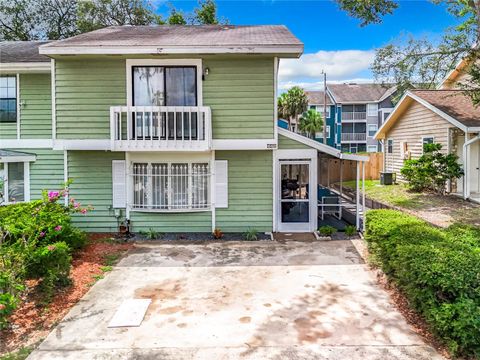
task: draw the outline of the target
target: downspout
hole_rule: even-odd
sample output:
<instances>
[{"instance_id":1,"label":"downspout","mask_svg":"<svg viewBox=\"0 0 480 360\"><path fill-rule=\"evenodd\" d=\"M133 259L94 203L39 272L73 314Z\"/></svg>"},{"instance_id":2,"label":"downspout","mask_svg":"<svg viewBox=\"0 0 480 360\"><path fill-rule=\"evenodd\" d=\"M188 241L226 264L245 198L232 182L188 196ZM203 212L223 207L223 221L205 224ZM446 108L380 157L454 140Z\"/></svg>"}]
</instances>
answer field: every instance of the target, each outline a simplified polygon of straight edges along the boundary
<instances>
[{"instance_id":1,"label":"downspout","mask_svg":"<svg viewBox=\"0 0 480 360\"><path fill-rule=\"evenodd\" d=\"M480 134L465 142L463 146L463 155L464 173L464 177L463 196L466 201L470 196L470 188L468 172L468 165L469 167L468 160L468 155L467 148L472 144L480 140ZM468 135L468 132L466 132L466 139Z\"/></svg>"}]
</instances>

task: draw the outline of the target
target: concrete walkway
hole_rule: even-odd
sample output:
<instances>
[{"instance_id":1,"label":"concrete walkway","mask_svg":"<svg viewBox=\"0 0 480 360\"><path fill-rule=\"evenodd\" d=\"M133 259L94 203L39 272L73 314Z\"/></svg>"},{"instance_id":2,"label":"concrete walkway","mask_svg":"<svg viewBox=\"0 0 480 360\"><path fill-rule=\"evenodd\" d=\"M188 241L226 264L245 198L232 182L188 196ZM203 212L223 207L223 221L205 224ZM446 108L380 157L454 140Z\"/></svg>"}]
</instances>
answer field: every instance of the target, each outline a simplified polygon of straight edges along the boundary
<instances>
[{"instance_id":1,"label":"concrete walkway","mask_svg":"<svg viewBox=\"0 0 480 360\"><path fill-rule=\"evenodd\" d=\"M109 274L94 286L29 358L30 360L63 359L341 359L442 359L416 335L390 303L387 294L376 286L375 281L350 241L310 242L287 241L279 242L264 241L260 242L209 242L201 244L155 243L142 243ZM153 300L140 327L130 328L106 328L108 323L122 301L130 298L149 298Z\"/></svg>"}]
</instances>

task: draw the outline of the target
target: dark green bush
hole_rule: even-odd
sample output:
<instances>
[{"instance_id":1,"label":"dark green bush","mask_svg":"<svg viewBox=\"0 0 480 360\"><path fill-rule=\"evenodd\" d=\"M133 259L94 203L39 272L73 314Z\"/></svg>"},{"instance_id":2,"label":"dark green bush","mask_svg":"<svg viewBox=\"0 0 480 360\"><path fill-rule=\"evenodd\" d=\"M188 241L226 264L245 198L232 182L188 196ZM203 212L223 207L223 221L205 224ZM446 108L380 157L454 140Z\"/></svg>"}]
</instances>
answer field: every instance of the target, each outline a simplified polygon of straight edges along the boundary
<instances>
[{"instance_id":1,"label":"dark green bush","mask_svg":"<svg viewBox=\"0 0 480 360\"><path fill-rule=\"evenodd\" d=\"M325 236L330 236L337 232L337 230L335 227L328 225L324 225L326 226L321 226L318 230L320 235Z\"/></svg>"},{"instance_id":2,"label":"dark green bush","mask_svg":"<svg viewBox=\"0 0 480 360\"><path fill-rule=\"evenodd\" d=\"M440 230L412 216L390 210L375 210L367 213L366 238L370 251L387 275L404 291L414 309L423 315L433 332L442 339L454 355L480 355L480 261L479 230L471 227L455 225L446 230Z\"/></svg>"}]
</instances>

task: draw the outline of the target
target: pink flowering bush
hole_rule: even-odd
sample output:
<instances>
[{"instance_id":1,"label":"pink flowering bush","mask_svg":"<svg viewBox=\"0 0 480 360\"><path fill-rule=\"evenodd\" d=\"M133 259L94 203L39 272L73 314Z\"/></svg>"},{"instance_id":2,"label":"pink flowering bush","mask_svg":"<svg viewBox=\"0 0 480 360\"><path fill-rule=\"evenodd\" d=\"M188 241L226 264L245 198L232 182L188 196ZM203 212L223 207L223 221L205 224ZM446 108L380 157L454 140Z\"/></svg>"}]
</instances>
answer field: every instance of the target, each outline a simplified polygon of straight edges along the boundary
<instances>
[{"instance_id":1,"label":"pink flowering bush","mask_svg":"<svg viewBox=\"0 0 480 360\"><path fill-rule=\"evenodd\" d=\"M6 319L14 309L26 279L40 279L40 289L45 296L46 302L50 299L56 287L67 284L70 268L72 251L83 247L86 242L86 235L70 223L73 214L80 216L87 213L92 208L83 206L73 198L65 200L69 195L69 182L60 191L43 191L42 199L25 203L19 203L0 207L0 328L6 324Z\"/></svg>"}]
</instances>

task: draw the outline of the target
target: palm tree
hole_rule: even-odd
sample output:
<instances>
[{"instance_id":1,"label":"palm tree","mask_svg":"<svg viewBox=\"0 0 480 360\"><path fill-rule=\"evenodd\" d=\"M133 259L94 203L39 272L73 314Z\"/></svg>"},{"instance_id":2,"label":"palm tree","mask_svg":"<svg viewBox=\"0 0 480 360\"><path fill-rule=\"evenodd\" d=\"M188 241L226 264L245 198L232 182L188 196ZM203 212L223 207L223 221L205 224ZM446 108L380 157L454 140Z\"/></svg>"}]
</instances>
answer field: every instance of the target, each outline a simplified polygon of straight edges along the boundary
<instances>
[{"instance_id":1,"label":"palm tree","mask_svg":"<svg viewBox=\"0 0 480 360\"><path fill-rule=\"evenodd\" d=\"M313 109L311 109L301 115L303 116L300 119L299 126L299 130L307 134L307 137L314 138L316 133L321 131L323 127L323 120L321 114Z\"/></svg>"},{"instance_id":2,"label":"palm tree","mask_svg":"<svg viewBox=\"0 0 480 360\"><path fill-rule=\"evenodd\" d=\"M278 111L279 116L285 118L288 122L290 130L291 128L291 120L293 119L298 120L298 116L305 112L308 106L308 99L303 89L297 86L294 86L280 96L277 103Z\"/></svg>"}]
</instances>

